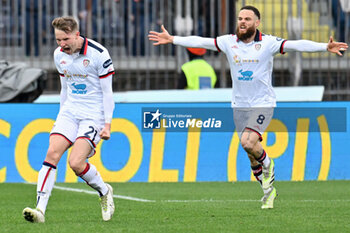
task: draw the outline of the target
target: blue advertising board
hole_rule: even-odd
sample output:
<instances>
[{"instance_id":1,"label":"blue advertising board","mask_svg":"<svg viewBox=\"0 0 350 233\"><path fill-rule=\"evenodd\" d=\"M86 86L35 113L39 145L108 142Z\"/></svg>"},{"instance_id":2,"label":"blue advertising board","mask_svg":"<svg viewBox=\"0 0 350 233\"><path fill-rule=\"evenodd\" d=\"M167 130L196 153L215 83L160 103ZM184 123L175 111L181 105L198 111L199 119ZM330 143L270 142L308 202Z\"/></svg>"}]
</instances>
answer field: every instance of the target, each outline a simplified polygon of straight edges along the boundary
<instances>
[{"instance_id":1,"label":"blue advertising board","mask_svg":"<svg viewBox=\"0 0 350 233\"><path fill-rule=\"evenodd\" d=\"M245 181L254 180L250 168L248 157L239 143L239 138L233 124L233 113L229 103L126 103L116 105L112 122L111 139L107 141L101 141L96 148L96 153L89 161L95 165L106 182L189 182L212 181ZM269 156L275 160L276 180L321 180L350 179L346 163L350 154L344 147L350 139L349 118L350 102L327 102L299 103L279 103L274 112L274 116L267 130L264 134L262 143ZM49 134L59 110L59 104L0 104L0 182L36 182L38 173L45 157L49 139ZM58 166L57 175L57 182L81 182L67 165L67 152L63 156Z\"/></svg>"}]
</instances>

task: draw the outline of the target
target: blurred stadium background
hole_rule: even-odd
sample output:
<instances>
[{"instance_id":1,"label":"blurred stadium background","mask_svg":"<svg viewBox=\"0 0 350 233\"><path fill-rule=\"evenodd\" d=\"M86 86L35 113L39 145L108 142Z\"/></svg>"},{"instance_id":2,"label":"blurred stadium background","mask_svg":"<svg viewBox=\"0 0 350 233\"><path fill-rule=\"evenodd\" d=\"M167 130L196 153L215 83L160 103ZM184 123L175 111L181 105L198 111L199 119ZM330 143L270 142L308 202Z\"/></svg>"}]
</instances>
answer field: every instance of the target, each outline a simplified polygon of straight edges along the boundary
<instances>
[{"instance_id":1,"label":"blurred stadium background","mask_svg":"<svg viewBox=\"0 0 350 233\"><path fill-rule=\"evenodd\" d=\"M196 35L212 37L235 32L236 13L243 4L254 4L262 13L261 31L266 34L272 34L287 39L308 39L326 43L331 34L338 41L349 42L349 1L343 0L176 0L22 0L0 0L0 60L11 62L24 62L31 67L46 70L46 82L44 94L58 94L60 83L52 59L53 50L57 47L51 25L52 18L64 15L73 15L79 20L81 34L100 42L107 47L112 57L118 77L114 79L114 91L175 89L181 66L187 59L185 51L182 47L168 46L154 47L147 39L148 30L160 30L160 25L164 24L170 33L180 35ZM276 56L274 68L274 86L296 86L323 85L325 89L323 100L350 100L349 56L347 52L343 58L327 53L307 54L290 53ZM223 55L216 52L209 52L205 58L213 65L219 78L220 88L231 87L229 68Z\"/></svg>"}]
</instances>

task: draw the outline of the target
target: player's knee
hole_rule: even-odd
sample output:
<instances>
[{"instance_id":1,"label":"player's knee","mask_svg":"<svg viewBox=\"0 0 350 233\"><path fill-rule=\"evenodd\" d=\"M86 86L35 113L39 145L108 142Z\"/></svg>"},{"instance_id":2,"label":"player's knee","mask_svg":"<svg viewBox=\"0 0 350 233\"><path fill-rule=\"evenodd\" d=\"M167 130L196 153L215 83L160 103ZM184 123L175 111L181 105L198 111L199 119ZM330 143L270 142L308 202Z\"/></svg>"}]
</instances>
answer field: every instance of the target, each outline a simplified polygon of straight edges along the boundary
<instances>
[{"instance_id":1,"label":"player's knee","mask_svg":"<svg viewBox=\"0 0 350 233\"><path fill-rule=\"evenodd\" d=\"M69 161L69 165L72 170L78 175L79 174L84 170L85 166L85 162L83 162L80 160L72 158L70 158Z\"/></svg>"},{"instance_id":2,"label":"player's knee","mask_svg":"<svg viewBox=\"0 0 350 233\"><path fill-rule=\"evenodd\" d=\"M255 145L253 141L244 139L242 139L241 142L241 144L244 150L249 153L252 153L254 146Z\"/></svg>"},{"instance_id":3,"label":"player's knee","mask_svg":"<svg viewBox=\"0 0 350 233\"><path fill-rule=\"evenodd\" d=\"M46 159L44 159L48 162L51 162L55 164L57 164L58 163L60 159L62 154L53 147L49 147L48 151L47 152Z\"/></svg>"}]
</instances>

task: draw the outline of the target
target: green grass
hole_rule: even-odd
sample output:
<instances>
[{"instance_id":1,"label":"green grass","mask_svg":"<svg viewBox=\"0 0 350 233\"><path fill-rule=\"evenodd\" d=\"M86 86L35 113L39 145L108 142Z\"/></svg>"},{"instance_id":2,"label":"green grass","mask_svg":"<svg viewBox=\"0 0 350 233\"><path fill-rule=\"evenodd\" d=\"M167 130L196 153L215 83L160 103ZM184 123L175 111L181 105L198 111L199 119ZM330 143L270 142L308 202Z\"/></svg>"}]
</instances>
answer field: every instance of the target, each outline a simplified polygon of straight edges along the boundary
<instances>
[{"instance_id":1,"label":"green grass","mask_svg":"<svg viewBox=\"0 0 350 233\"><path fill-rule=\"evenodd\" d=\"M325 232L350 232L350 181L329 181L323 182L305 181L303 182L274 182L279 194L275 202L275 208L271 210L260 210L260 199L262 195L259 185L255 182L215 183L114 183L115 194L153 200L155 202L140 202L121 199L115 199L116 205L116 212L111 222L102 222L98 196L54 189L46 213L46 222L42 224L34 224L25 221L22 216L22 210L27 206L34 207L36 186L27 184L7 183L0 184L0 232L127 232L192 232ZM59 186L91 190L85 183L67 184L60 183ZM173 202L168 200L178 200Z\"/></svg>"}]
</instances>

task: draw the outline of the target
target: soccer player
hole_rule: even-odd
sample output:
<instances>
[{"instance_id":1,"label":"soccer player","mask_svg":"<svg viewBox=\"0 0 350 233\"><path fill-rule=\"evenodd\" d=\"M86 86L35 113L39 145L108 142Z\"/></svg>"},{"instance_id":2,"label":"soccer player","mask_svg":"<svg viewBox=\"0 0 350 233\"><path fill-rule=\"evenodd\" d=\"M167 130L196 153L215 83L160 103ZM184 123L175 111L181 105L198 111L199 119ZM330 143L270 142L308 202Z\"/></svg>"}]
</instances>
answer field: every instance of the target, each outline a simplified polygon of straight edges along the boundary
<instances>
[{"instance_id":1,"label":"soccer player","mask_svg":"<svg viewBox=\"0 0 350 233\"><path fill-rule=\"evenodd\" d=\"M273 56L278 53L283 54L290 51L309 52L321 52L328 51L342 56L341 50L345 51L349 46L345 43L338 43L333 41L331 36L328 43L321 43L305 40L292 40L288 41L271 35L264 35L257 29L260 23L260 14L257 8L250 6L245 6L240 9L237 25L236 35L225 35L214 38L206 38L195 36L182 37L170 35L162 24L162 32L149 31L149 40L154 41L154 45L168 44L171 43L181 46L203 48L225 53L229 62L231 75L233 85L232 92L232 104L236 129L239 134L241 145L247 153L250 160L250 164L254 175L261 185L264 193L261 209L268 209L273 208L273 204L277 194L276 190L273 186L274 178L274 161L267 155L260 142L262 138L261 136L271 121L273 114L273 110L276 105L276 97L271 84L273 65Z\"/></svg>"},{"instance_id":2,"label":"soccer player","mask_svg":"<svg viewBox=\"0 0 350 233\"><path fill-rule=\"evenodd\" d=\"M114 107L112 87L112 80L114 69L109 53L103 46L96 42L80 35L77 22L73 17L59 17L52 21L56 40L59 47L54 51L54 61L60 76L61 85L60 100L60 110L50 135L49 146L45 159L39 173L37 185L37 201L35 210L27 207L22 211L25 219L31 222L45 222L45 213L48 202L55 180L57 164L65 151L72 146L69 158L69 165L78 177L83 179L87 184L99 193L102 212L102 217L104 221L110 220L114 212L113 190L111 186L103 181L95 166L87 162L87 159L94 155L96 146L101 139L108 140L110 136L111 123Z\"/></svg>"}]
</instances>

